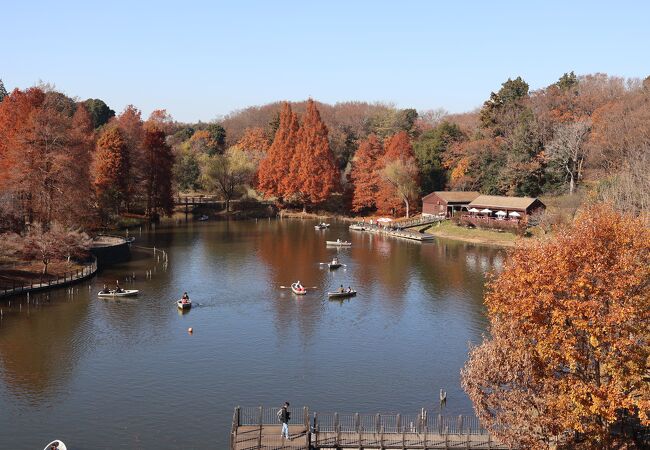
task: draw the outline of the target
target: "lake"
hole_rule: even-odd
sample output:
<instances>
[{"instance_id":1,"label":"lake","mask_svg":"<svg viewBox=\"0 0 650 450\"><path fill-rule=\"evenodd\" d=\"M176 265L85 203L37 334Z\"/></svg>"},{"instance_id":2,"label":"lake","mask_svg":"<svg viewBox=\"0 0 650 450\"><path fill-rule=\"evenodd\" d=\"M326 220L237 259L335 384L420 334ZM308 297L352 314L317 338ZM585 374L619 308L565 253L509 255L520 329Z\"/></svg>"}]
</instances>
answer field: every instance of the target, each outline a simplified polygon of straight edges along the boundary
<instances>
[{"instance_id":1,"label":"lake","mask_svg":"<svg viewBox=\"0 0 650 450\"><path fill-rule=\"evenodd\" d=\"M351 231L342 223L333 223L331 229L316 232L313 221L287 220L192 222L158 227L135 235L132 261L103 270L92 280L59 290L0 302L0 448L41 449L54 438L62 439L70 449L227 449L232 414L234 406L279 406L285 401L319 411L417 413L422 407L438 412L438 392L441 387L449 393L444 415L472 414L472 405L460 387L459 372L467 357L468 344L479 342L487 324L482 298L487 273L502 266L504 253L498 249L451 241L422 243ZM116 300L96 298L104 283L113 286L118 278L122 287L142 290L137 298ZM326 292L342 285L357 288L358 296L341 302L327 300ZM296 296L279 286L299 280L310 289L306 296ZM174 302L187 290L195 304L188 313L178 311ZM317 263L330 261L336 254L346 266L332 272ZM327 248L324 240L351 239L352 248ZM143 247L165 249L167 258ZM137 275L134 282L123 281L127 273Z\"/></svg>"}]
</instances>

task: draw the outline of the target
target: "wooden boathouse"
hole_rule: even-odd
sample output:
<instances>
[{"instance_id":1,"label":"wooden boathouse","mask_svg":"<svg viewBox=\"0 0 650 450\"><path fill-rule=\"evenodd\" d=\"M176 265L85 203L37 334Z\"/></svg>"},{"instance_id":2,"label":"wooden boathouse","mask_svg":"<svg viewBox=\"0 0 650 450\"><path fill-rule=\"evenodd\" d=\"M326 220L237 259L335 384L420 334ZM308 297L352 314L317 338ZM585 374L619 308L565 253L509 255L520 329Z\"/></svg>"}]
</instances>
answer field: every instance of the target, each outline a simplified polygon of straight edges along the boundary
<instances>
[{"instance_id":1,"label":"wooden boathouse","mask_svg":"<svg viewBox=\"0 0 650 450\"><path fill-rule=\"evenodd\" d=\"M415 414L363 414L355 413L347 414L310 412L309 408L289 408L291 415L289 430L291 441L281 438L281 425L277 417L278 408L252 407L236 407L233 415L230 442L230 450L270 450L291 449L318 450L333 449L338 450L351 449L382 450L386 449L417 450L452 449L493 449L497 450L510 448L493 439L474 417L463 416L447 417L436 414L430 414L424 409Z\"/></svg>"},{"instance_id":2,"label":"wooden boathouse","mask_svg":"<svg viewBox=\"0 0 650 450\"><path fill-rule=\"evenodd\" d=\"M467 205L481 194L475 191L435 191L422 198L422 216L452 217L455 212L459 212L463 210L467 210Z\"/></svg>"}]
</instances>

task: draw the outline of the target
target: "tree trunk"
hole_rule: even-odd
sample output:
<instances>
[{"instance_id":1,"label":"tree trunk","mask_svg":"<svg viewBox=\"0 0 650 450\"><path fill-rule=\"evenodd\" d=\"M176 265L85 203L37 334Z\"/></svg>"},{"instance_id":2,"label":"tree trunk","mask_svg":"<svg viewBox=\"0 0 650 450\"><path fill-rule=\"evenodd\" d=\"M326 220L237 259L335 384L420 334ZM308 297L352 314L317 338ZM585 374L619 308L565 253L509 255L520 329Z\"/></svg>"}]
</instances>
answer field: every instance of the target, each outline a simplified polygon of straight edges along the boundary
<instances>
[{"instance_id":1,"label":"tree trunk","mask_svg":"<svg viewBox=\"0 0 650 450\"><path fill-rule=\"evenodd\" d=\"M228 197L226 197L226 213L229 213L230 211L230 198Z\"/></svg>"}]
</instances>

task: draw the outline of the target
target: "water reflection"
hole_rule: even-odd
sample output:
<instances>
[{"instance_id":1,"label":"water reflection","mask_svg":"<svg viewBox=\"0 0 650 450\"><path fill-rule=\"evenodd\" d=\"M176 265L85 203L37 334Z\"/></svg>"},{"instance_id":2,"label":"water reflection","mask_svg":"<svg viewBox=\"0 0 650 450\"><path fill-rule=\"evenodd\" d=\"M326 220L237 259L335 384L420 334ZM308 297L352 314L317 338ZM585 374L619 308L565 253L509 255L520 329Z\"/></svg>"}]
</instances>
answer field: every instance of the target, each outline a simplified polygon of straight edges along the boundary
<instances>
[{"instance_id":1,"label":"water reflection","mask_svg":"<svg viewBox=\"0 0 650 450\"><path fill-rule=\"evenodd\" d=\"M323 410L415 412L422 406L433 409L440 386L449 392L448 414L471 414L471 405L459 385L459 371L466 359L468 341L477 341L486 327L482 297L485 272L503 265L503 251L450 241L419 243L372 234L348 232L347 224L334 223L329 230L316 232L311 221L274 220L254 222L185 223L178 226L161 226L137 236L132 261L108 269L69 296L65 290L53 291L46 306L6 309L0 327L0 424L11 423L16 432L4 440L7 448L36 448L48 433L87 448L101 447L109 439L115 447L156 449L226 447L231 408L238 404L278 404L287 399ZM111 285L118 281L142 293L135 299L103 300L95 296L104 283ZM357 288L358 296L341 302L327 300L326 292L342 285ZM298 279L306 286L318 286L303 297L281 288ZM174 303L187 290L193 301L193 308L183 315ZM330 261L336 254L346 266L332 272L318 263ZM324 240L351 239L353 248L326 247ZM168 426L172 416L194 417L181 428ZM168 265L161 256L149 250L154 246L167 252ZM35 422L41 423L40 436L31 433ZM126 283L125 277L135 273L135 281ZM48 408L56 402L56 415Z\"/></svg>"},{"instance_id":2,"label":"water reflection","mask_svg":"<svg viewBox=\"0 0 650 450\"><path fill-rule=\"evenodd\" d=\"M3 305L4 317L0 323L0 361L3 383L13 391L14 395L25 396L31 402L38 403L54 395L63 389L72 375L76 364L93 345L93 336L89 332L88 301L84 290L72 295L67 291L51 294L42 294L32 295L28 303L26 298L14 300L10 309L7 302Z\"/></svg>"}]
</instances>

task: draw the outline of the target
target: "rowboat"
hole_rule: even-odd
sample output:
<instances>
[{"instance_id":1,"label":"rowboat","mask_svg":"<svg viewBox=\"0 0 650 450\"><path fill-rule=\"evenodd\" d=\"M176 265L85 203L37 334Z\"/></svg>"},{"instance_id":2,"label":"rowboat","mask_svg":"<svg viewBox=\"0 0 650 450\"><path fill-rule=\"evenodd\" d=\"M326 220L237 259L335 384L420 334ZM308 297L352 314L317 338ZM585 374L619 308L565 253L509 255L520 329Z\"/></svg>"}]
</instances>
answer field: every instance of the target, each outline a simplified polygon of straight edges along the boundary
<instances>
[{"instance_id":1,"label":"rowboat","mask_svg":"<svg viewBox=\"0 0 650 450\"><path fill-rule=\"evenodd\" d=\"M349 226L350 231L351 230L360 231L365 231L366 229L364 226L356 224L353 224Z\"/></svg>"},{"instance_id":2,"label":"rowboat","mask_svg":"<svg viewBox=\"0 0 650 450\"><path fill-rule=\"evenodd\" d=\"M327 294L329 298L344 298L356 296L357 293L356 290L347 291L347 290L343 292L336 291L338 292L328 292Z\"/></svg>"},{"instance_id":3,"label":"rowboat","mask_svg":"<svg viewBox=\"0 0 650 450\"><path fill-rule=\"evenodd\" d=\"M181 299L176 302L177 303L177 307L182 310L189 309L191 308L192 304L191 300L185 300L185 301Z\"/></svg>"},{"instance_id":4,"label":"rowboat","mask_svg":"<svg viewBox=\"0 0 650 450\"><path fill-rule=\"evenodd\" d=\"M332 246L351 246L352 244L352 243L347 241L343 241L337 240L339 241L326 241L326 244Z\"/></svg>"},{"instance_id":5,"label":"rowboat","mask_svg":"<svg viewBox=\"0 0 650 450\"><path fill-rule=\"evenodd\" d=\"M48 444L44 449L45 450L54 450L52 449L61 450L67 450L67 448L65 444L60 440L55 440Z\"/></svg>"},{"instance_id":6,"label":"rowboat","mask_svg":"<svg viewBox=\"0 0 650 450\"><path fill-rule=\"evenodd\" d=\"M315 229L319 230L329 228L330 226L330 224L322 222L316 225L315 224Z\"/></svg>"},{"instance_id":7,"label":"rowboat","mask_svg":"<svg viewBox=\"0 0 650 450\"><path fill-rule=\"evenodd\" d=\"M112 290L107 293L102 291L101 290L98 294L99 297L125 297L134 296L138 294L140 290L122 290L121 292L117 292L113 290Z\"/></svg>"},{"instance_id":8,"label":"rowboat","mask_svg":"<svg viewBox=\"0 0 650 450\"><path fill-rule=\"evenodd\" d=\"M292 285L291 283L291 289L294 294L299 295L304 295L308 292L307 291L304 287L298 287L297 283L293 283Z\"/></svg>"},{"instance_id":9,"label":"rowboat","mask_svg":"<svg viewBox=\"0 0 650 450\"><path fill-rule=\"evenodd\" d=\"M198 218L199 221L206 221L210 218L206 215L203 215Z\"/></svg>"}]
</instances>

